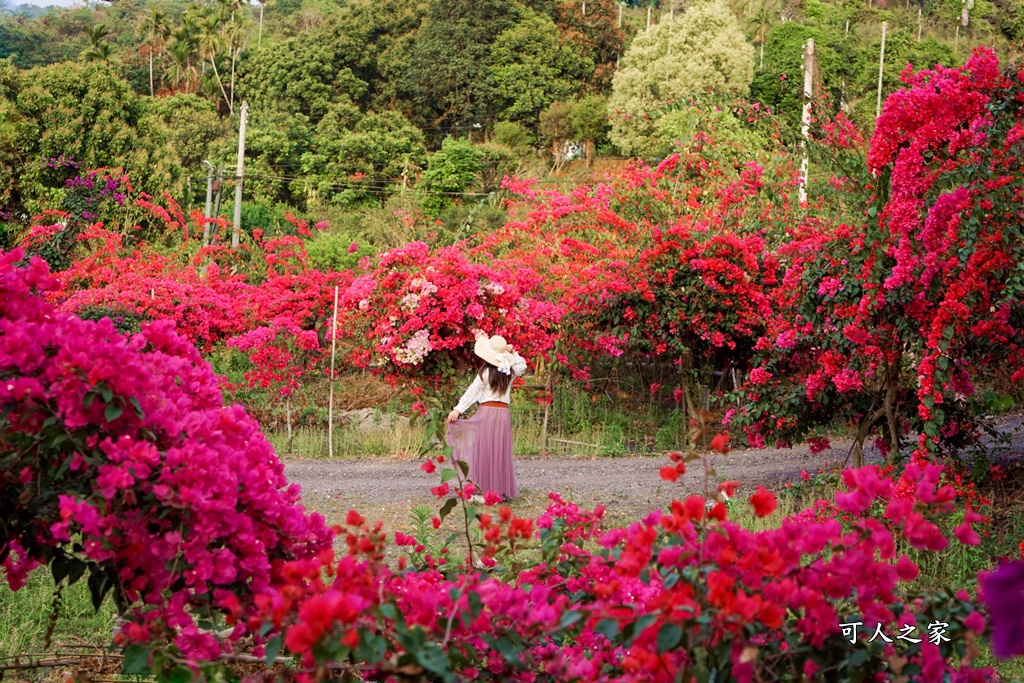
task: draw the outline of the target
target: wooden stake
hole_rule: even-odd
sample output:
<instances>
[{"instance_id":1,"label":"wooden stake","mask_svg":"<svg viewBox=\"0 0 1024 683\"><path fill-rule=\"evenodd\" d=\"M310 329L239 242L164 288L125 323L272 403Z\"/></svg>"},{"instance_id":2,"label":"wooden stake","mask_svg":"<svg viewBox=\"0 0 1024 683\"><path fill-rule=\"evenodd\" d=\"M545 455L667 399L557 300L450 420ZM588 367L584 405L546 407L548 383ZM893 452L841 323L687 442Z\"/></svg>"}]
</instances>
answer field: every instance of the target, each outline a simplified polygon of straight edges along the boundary
<instances>
[{"instance_id":1,"label":"wooden stake","mask_svg":"<svg viewBox=\"0 0 1024 683\"><path fill-rule=\"evenodd\" d=\"M887 22L882 22L882 33L880 55L880 61L878 79L878 84L876 106L876 120L880 115L881 104L882 98L883 74L886 36L887 28Z\"/></svg>"},{"instance_id":2,"label":"wooden stake","mask_svg":"<svg viewBox=\"0 0 1024 683\"><path fill-rule=\"evenodd\" d=\"M548 372L548 376L546 384L546 400L542 426L542 452L546 455L548 452L548 428L552 395L553 373L553 367L549 367Z\"/></svg>"},{"instance_id":3,"label":"wooden stake","mask_svg":"<svg viewBox=\"0 0 1024 683\"><path fill-rule=\"evenodd\" d=\"M287 428L288 444L287 451L289 455L292 455L293 436L291 415L290 402L290 396L286 400L286 414Z\"/></svg>"},{"instance_id":4,"label":"wooden stake","mask_svg":"<svg viewBox=\"0 0 1024 683\"><path fill-rule=\"evenodd\" d=\"M621 28L622 24L623 3L619 1L618 6L618 27Z\"/></svg>"},{"instance_id":5,"label":"wooden stake","mask_svg":"<svg viewBox=\"0 0 1024 683\"><path fill-rule=\"evenodd\" d=\"M336 332L339 288L336 286L334 290L334 302L331 338L332 342L331 361L331 372L329 394L329 457L333 458L333 400L334 394L335 372L336 342Z\"/></svg>"},{"instance_id":6,"label":"wooden stake","mask_svg":"<svg viewBox=\"0 0 1024 683\"><path fill-rule=\"evenodd\" d=\"M651 7L652 6L648 5L647 16L647 23L646 30L649 30L651 25Z\"/></svg>"}]
</instances>

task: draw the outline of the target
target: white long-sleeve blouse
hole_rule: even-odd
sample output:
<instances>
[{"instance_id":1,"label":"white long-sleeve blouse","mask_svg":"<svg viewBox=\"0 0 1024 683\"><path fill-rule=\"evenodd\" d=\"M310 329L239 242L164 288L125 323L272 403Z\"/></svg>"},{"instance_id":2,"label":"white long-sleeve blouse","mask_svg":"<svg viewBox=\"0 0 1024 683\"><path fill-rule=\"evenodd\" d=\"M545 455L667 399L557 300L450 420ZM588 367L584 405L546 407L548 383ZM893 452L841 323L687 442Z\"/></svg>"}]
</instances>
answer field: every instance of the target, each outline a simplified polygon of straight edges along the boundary
<instances>
[{"instance_id":1,"label":"white long-sleeve blouse","mask_svg":"<svg viewBox=\"0 0 1024 683\"><path fill-rule=\"evenodd\" d=\"M492 390L489 383L481 379L480 373L478 373L454 409L463 415L474 403L482 403L490 401L498 401L509 404L512 383L510 382L504 393L500 395ZM510 369L514 377L522 376L527 368L526 361L515 353ZM488 372L496 371L489 368Z\"/></svg>"}]
</instances>

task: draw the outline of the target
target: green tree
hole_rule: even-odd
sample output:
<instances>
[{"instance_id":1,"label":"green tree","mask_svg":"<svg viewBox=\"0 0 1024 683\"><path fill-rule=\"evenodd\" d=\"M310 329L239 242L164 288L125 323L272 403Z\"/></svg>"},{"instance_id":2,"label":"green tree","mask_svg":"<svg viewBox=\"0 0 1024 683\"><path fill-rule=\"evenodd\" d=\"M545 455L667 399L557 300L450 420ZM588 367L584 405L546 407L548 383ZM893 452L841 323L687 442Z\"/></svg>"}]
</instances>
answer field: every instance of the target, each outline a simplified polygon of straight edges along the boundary
<instances>
[{"instance_id":1,"label":"green tree","mask_svg":"<svg viewBox=\"0 0 1024 683\"><path fill-rule=\"evenodd\" d=\"M180 163L174 150L167 144L162 131L154 126L138 127L144 111L139 95L105 63L92 62L87 64L63 63L33 70L17 81L11 81L2 102L4 126L0 130L0 159L18 159L14 175L0 179L7 186L0 189L0 195L7 196L30 212L59 204L59 190L55 195L54 188L62 187L64 178L38 161L63 156L72 158L84 168L121 167L128 173L136 187L151 192L176 191L182 180Z\"/></svg>"},{"instance_id":2,"label":"green tree","mask_svg":"<svg viewBox=\"0 0 1024 683\"><path fill-rule=\"evenodd\" d=\"M170 25L166 15L156 7L152 7L143 25L143 30L146 37L148 50L149 82L151 96L155 96L154 79L154 52L168 39L170 32Z\"/></svg>"},{"instance_id":3,"label":"green tree","mask_svg":"<svg viewBox=\"0 0 1024 683\"><path fill-rule=\"evenodd\" d=\"M593 156L594 148L602 146L607 140L609 127L607 98L599 95L591 95L582 98L575 103L570 115L570 121L576 139L584 142L588 161Z\"/></svg>"},{"instance_id":4,"label":"green tree","mask_svg":"<svg viewBox=\"0 0 1024 683\"><path fill-rule=\"evenodd\" d=\"M493 87L502 100L502 118L533 123L539 113L554 100L570 98L579 90L583 82L593 72L594 64L589 59L580 56L568 46L560 44L558 29L550 17L527 11L522 21L498 35L491 49L492 64L490 76Z\"/></svg>"},{"instance_id":5,"label":"green tree","mask_svg":"<svg viewBox=\"0 0 1024 683\"><path fill-rule=\"evenodd\" d=\"M301 36L284 40L272 50L250 52L239 66L239 96L248 101L252 111L278 111L290 114L302 114L315 124L323 117L334 103L350 102L362 105L368 84L353 73L359 67L363 47L338 24L333 24Z\"/></svg>"},{"instance_id":6,"label":"green tree","mask_svg":"<svg viewBox=\"0 0 1024 683\"><path fill-rule=\"evenodd\" d=\"M86 62L93 61L109 61L112 53L112 49L110 43L104 39L109 35L109 29L104 23L98 23L94 25L83 28L89 40L89 45L81 52L81 59Z\"/></svg>"},{"instance_id":7,"label":"green tree","mask_svg":"<svg viewBox=\"0 0 1024 683\"><path fill-rule=\"evenodd\" d=\"M303 204L311 197L304 180L294 178L294 170L301 168L303 154L308 151L309 142L313 134L313 128L305 115L273 109L261 109L253 108L247 131L246 142L246 192L252 192L252 196L266 200L271 203L280 202Z\"/></svg>"},{"instance_id":8,"label":"green tree","mask_svg":"<svg viewBox=\"0 0 1024 683\"><path fill-rule=\"evenodd\" d=\"M229 145L236 141L232 131L228 129L227 122L219 117L216 105L197 94L182 94L142 100L142 114L139 121L139 128L160 139L174 151L178 164L191 173L199 172L203 159L215 157L220 146Z\"/></svg>"},{"instance_id":9,"label":"green tree","mask_svg":"<svg viewBox=\"0 0 1024 683\"><path fill-rule=\"evenodd\" d=\"M444 140L440 149L427 159L427 168L423 173L418 187L422 194L422 203L424 210L435 216L446 207L457 201L461 195L477 185L482 167L481 153L466 139L449 138Z\"/></svg>"},{"instance_id":10,"label":"green tree","mask_svg":"<svg viewBox=\"0 0 1024 683\"><path fill-rule=\"evenodd\" d=\"M613 79L613 90L608 104L611 121L610 139L625 155L637 154L654 131L651 114L664 104L708 92L746 94L753 75L753 48L746 40L735 18L721 0L699 0L682 12L677 12L671 20L664 18L662 22L639 34L623 57L620 70Z\"/></svg>"},{"instance_id":11,"label":"green tree","mask_svg":"<svg viewBox=\"0 0 1024 683\"><path fill-rule=\"evenodd\" d=\"M345 205L367 202L382 203L404 176L408 178L410 169L421 167L426 157L423 135L403 116L395 112L371 113L364 116L352 105L334 105L318 124L310 145L310 151L302 155L302 171L310 175L318 196L322 200Z\"/></svg>"},{"instance_id":12,"label":"green tree","mask_svg":"<svg viewBox=\"0 0 1024 683\"><path fill-rule=\"evenodd\" d=\"M416 109L415 120L424 129L451 130L458 127L465 129L484 122L497 111L497 99L491 79L491 46L497 36L515 24L519 17L519 5L501 0L431 0L426 18L417 33L412 50L409 77L410 94Z\"/></svg>"}]
</instances>

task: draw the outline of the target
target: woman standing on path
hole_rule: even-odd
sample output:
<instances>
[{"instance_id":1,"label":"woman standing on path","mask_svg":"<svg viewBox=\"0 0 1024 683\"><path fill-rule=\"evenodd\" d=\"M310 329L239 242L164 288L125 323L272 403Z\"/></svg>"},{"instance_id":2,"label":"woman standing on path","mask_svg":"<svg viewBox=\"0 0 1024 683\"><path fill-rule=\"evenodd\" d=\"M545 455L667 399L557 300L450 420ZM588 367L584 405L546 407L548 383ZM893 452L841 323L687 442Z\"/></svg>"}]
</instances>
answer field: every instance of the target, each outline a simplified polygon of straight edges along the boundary
<instances>
[{"instance_id":1,"label":"woman standing on path","mask_svg":"<svg viewBox=\"0 0 1024 683\"><path fill-rule=\"evenodd\" d=\"M469 477L483 493L493 489L506 500L519 496L513 467L511 423L508 406L513 377L522 376L526 370L526 361L500 336L478 338L473 352L485 362L458 404L447 417L449 445L453 447L453 458L468 463ZM475 403L479 403L480 407L472 418L465 420L457 419Z\"/></svg>"}]
</instances>

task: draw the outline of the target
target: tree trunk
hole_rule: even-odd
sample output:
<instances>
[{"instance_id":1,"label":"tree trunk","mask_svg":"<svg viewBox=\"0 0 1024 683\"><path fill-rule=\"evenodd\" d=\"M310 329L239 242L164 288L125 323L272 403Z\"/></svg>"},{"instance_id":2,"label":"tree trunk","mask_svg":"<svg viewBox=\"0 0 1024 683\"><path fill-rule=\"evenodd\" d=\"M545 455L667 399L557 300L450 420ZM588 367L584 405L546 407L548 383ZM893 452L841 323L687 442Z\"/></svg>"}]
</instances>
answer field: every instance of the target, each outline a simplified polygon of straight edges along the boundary
<instances>
[{"instance_id":1,"label":"tree trunk","mask_svg":"<svg viewBox=\"0 0 1024 683\"><path fill-rule=\"evenodd\" d=\"M258 51L261 47L262 30L263 22L263 16L265 3L260 1L260 15L259 22L258 45Z\"/></svg>"},{"instance_id":2,"label":"tree trunk","mask_svg":"<svg viewBox=\"0 0 1024 683\"><path fill-rule=\"evenodd\" d=\"M149 52L149 81L151 93L151 97L154 97L155 94L154 89L154 85L153 52L154 46L151 44Z\"/></svg>"},{"instance_id":3,"label":"tree trunk","mask_svg":"<svg viewBox=\"0 0 1024 683\"><path fill-rule=\"evenodd\" d=\"M231 75L231 103L230 110L233 114L233 100L235 81L235 71L237 51L234 47L232 50Z\"/></svg>"},{"instance_id":4,"label":"tree trunk","mask_svg":"<svg viewBox=\"0 0 1024 683\"><path fill-rule=\"evenodd\" d=\"M232 101L229 99L224 87L215 63L216 55L211 55L211 63L220 89L225 100L229 105L229 114L233 114L233 110Z\"/></svg>"}]
</instances>

